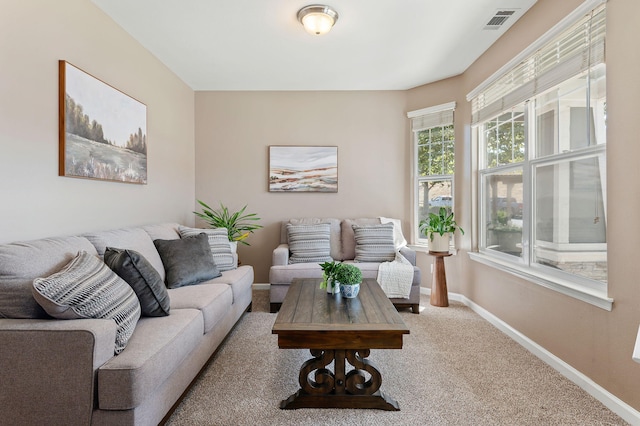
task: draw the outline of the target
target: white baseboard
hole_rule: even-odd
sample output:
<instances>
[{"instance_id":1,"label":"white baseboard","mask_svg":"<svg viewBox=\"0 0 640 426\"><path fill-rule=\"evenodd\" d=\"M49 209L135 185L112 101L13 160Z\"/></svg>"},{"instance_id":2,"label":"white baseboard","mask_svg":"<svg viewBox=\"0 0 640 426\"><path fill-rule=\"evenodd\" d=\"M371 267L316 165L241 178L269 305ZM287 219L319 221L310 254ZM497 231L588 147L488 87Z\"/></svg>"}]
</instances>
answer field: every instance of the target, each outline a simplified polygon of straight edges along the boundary
<instances>
[{"instance_id":1,"label":"white baseboard","mask_svg":"<svg viewBox=\"0 0 640 426\"><path fill-rule=\"evenodd\" d=\"M635 409L596 383L591 379L576 369L500 319L463 295L452 292L448 293L449 299L463 303L483 318L561 374L591 395L624 420L633 425L640 425L640 412ZM426 288L421 288L421 294L430 295L430 289Z\"/></svg>"},{"instance_id":2,"label":"white baseboard","mask_svg":"<svg viewBox=\"0 0 640 426\"><path fill-rule=\"evenodd\" d=\"M268 283L253 283L252 288L252 289L257 290L269 290L270 288L270 284Z\"/></svg>"}]
</instances>

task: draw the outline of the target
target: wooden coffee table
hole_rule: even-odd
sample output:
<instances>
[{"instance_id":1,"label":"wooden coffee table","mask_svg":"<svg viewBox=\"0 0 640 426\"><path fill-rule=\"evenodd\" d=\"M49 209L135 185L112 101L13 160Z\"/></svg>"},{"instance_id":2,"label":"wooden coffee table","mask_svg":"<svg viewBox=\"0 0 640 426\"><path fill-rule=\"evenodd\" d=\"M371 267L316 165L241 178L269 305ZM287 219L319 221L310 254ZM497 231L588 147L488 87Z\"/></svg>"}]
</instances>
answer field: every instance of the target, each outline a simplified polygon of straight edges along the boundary
<instances>
[{"instance_id":1,"label":"wooden coffee table","mask_svg":"<svg viewBox=\"0 0 640 426\"><path fill-rule=\"evenodd\" d=\"M303 363L299 373L300 389L279 405L282 409L311 408L370 408L388 410L399 410L398 403L381 391L382 375L367 358L371 349L402 349L403 334L409 334L409 330L393 305L374 279L364 279L358 296L353 299L343 298L339 295L332 295L319 288L321 279L294 279L289 289L273 326L272 333L278 335L278 344L280 349L310 349L312 358ZM355 367L347 373L346 362ZM334 372L330 371L327 366L334 362Z\"/></svg>"}]
</instances>

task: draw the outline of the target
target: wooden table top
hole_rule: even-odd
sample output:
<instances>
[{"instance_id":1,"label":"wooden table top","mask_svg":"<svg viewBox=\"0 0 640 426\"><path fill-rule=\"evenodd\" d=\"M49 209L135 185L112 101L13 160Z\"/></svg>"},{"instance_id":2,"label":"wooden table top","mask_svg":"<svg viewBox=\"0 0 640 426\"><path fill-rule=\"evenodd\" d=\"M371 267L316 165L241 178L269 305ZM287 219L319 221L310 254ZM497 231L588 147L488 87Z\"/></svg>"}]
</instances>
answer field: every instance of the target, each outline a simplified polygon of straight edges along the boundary
<instances>
[{"instance_id":1,"label":"wooden table top","mask_svg":"<svg viewBox=\"0 0 640 426\"><path fill-rule=\"evenodd\" d=\"M339 295L332 295L319 288L321 279L295 279L288 290L271 332L278 335L278 344L280 348L287 349L393 349L402 349L402 334L409 334L409 330L395 308L377 282L373 279L363 279L358 297L351 299L344 298Z\"/></svg>"}]
</instances>

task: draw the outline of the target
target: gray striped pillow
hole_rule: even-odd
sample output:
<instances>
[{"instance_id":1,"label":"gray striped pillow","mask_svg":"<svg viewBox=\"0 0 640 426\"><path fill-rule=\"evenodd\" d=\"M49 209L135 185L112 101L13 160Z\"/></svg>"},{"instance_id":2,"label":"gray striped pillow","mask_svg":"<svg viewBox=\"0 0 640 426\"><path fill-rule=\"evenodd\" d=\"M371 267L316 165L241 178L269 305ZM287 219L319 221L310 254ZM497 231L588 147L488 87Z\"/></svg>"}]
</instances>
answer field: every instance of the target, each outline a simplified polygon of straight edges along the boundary
<instances>
[{"instance_id":1,"label":"gray striped pillow","mask_svg":"<svg viewBox=\"0 0 640 426\"><path fill-rule=\"evenodd\" d=\"M228 236L228 232L226 228L202 229L184 227L179 225L178 230L182 238L185 237L196 235L203 233L207 235L214 261L219 270L224 271L236 269L236 265L229 241Z\"/></svg>"},{"instance_id":2,"label":"gray striped pillow","mask_svg":"<svg viewBox=\"0 0 640 426\"><path fill-rule=\"evenodd\" d=\"M90 318L113 319L117 326L114 353L118 354L124 349L134 330L141 313L139 301L131 287L94 255L82 251L61 270L45 278L36 278L33 282L32 292L35 299L51 317L62 319L75 319Z\"/></svg>"},{"instance_id":3,"label":"gray striped pillow","mask_svg":"<svg viewBox=\"0 0 640 426\"><path fill-rule=\"evenodd\" d=\"M289 260L289 264L300 263L318 263L330 261L332 260L330 253L330 225L327 223L307 225L294 225L290 223L287 226L289 249L291 253Z\"/></svg>"},{"instance_id":4,"label":"gray striped pillow","mask_svg":"<svg viewBox=\"0 0 640 426\"><path fill-rule=\"evenodd\" d=\"M393 261L395 258L394 233L394 227L393 223L386 223L388 224L362 226L352 225L354 231L356 247L355 248L355 262L378 262Z\"/></svg>"}]
</instances>

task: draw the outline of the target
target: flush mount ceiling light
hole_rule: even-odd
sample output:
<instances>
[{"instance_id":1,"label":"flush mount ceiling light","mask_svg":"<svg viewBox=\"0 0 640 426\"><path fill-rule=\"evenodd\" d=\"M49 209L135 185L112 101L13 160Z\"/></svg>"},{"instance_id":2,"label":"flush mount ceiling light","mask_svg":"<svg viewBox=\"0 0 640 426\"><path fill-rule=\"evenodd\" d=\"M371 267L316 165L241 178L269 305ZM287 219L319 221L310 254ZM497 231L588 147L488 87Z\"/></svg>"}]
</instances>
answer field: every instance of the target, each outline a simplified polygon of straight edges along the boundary
<instances>
[{"instance_id":1,"label":"flush mount ceiling light","mask_svg":"<svg viewBox=\"0 0 640 426\"><path fill-rule=\"evenodd\" d=\"M314 35L320 35L325 34L331 30L338 18L338 13L330 7L325 5L310 5L304 7L298 11L297 16L298 20L304 27L307 32Z\"/></svg>"}]
</instances>

